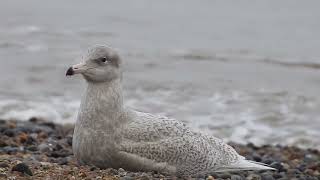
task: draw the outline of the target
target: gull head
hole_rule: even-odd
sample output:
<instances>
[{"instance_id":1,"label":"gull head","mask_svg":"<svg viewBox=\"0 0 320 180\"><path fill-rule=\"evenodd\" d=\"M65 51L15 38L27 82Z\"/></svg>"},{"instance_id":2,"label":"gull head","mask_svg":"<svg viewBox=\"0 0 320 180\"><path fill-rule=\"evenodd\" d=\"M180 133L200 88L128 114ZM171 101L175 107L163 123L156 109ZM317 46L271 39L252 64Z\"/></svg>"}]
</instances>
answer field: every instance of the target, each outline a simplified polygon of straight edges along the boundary
<instances>
[{"instance_id":1,"label":"gull head","mask_svg":"<svg viewBox=\"0 0 320 180\"><path fill-rule=\"evenodd\" d=\"M111 48L107 46L96 46L90 49L89 49L88 53L83 62L80 63L72 66L67 70L66 75L67 76L71 76L77 74L82 74L85 79L89 82L101 83L102 82L109 82L113 80L121 78L121 70L120 66L121 64L121 60L117 52Z\"/></svg>"}]
</instances>

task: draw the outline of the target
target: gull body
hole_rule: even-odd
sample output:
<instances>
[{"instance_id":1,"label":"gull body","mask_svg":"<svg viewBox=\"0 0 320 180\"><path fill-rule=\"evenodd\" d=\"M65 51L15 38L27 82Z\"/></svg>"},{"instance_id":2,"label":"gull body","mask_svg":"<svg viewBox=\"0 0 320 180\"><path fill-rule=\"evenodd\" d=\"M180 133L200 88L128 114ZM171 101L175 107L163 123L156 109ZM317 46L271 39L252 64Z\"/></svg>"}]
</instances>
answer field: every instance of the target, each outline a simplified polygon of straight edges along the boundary
<instances>
[{"instance_id":1,"label":"gull body","mask_svg":"<svg viewBox=\"0 0 320 180\"><path fill-rule=\"evenodd\" d=\"M82 74L88 85L83 97L75 127L73 138L73 151L76 158L81 164L93 165L102 168L122 168L133 171L154 171L181 176L193 176L209 174L213 172L241 170L270 170L273 169L260 163L246 160L241 156L230 146L225 143L221 140L211 136L192 131L181 122L177 120L163 116L140 112L126 107L123 104L122 87L121 83L122 75L122 65L120 57L116 51L109 47L105 46L96 46L90 50L84 62L73 66L68 69L67 75Z\"/></svg>"}]
</instances>

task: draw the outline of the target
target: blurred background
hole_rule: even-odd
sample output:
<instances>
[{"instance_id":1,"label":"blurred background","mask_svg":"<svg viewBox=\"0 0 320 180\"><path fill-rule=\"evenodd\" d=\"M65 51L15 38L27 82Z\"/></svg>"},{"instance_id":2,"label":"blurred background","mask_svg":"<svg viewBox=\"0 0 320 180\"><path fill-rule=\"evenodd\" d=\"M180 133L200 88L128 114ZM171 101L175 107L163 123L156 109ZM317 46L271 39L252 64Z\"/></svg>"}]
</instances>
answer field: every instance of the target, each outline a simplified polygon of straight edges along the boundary
<instances>
[{"instance_id":1,"label":"blurred background","mask_svg":"<svg viewBox=\"0 0 320 180\"><path fill-rule=\"evenodd\" d=\"M126 1L110 1L104 0L96 1L72 0L68 1L58 0L53 1L33 0L24 1L14 0L0 0L0 118L26 120L33 116L60 123L73 123L75 119L85 85L80 76L73 78L65 78L65 72L70 65L80 62L89 47L98 44L108 44L119 51L125 63L124 86L126 105L142 111L162 114L182 120L192 128L227 140L242 143L252 142L256 144L285 144L306 147L320 148L320 41L319 37L320 27L320 1L316 0L303 1L299 0L264 0L256 1L246 0L238 1L232 0L174 1L170 0L152 1L148 0Z\"/></svg>"}]
</instances>

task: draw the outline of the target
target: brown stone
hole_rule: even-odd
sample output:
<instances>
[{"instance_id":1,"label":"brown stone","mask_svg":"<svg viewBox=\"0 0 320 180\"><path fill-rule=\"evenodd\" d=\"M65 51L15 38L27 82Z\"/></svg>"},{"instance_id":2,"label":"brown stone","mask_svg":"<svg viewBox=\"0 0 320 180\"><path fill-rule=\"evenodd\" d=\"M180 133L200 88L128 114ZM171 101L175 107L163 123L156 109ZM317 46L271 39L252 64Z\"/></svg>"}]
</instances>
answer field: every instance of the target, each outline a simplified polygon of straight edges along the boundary
<instances>
[{"instance_id":1,"label":"brown stone","mask_svg":"<svg viewBox=\"0 0 320 180\"><path fill-rule=\"evenodd\" d=\"M18 139L19 142L22 143L26 142L28 139L28 135L27 134L23 132L24 133L19 134Z\"/></svg>"}]
</instances>

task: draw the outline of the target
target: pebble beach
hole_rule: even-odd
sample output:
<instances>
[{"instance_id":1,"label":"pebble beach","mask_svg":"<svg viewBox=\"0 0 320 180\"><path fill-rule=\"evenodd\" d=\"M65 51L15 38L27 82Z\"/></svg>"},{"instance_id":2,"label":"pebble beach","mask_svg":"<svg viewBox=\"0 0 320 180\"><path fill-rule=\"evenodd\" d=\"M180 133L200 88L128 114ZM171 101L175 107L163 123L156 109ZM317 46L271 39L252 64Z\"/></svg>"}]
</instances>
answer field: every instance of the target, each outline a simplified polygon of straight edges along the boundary
<instances>
[{"instance_id":1,"label":"pebble beach","mask_svg":"<svg viewBox=\"0 0 320 180\"><path fill-rule=\"evenodd\" d=\"M62 125L35 118L32 118L27 121L5 120L0 120L0 179L71 179L119 179L124 180L141 179L145 180L150 179L212 179L251 180L268 180L279 179L283 180L287 179L298 180L316 180L320 179L320 154L319 150L313 149L302 149L297 147L282 146L278 145L274 146L269 145L257 146L253 144L240 144L229 142L239 153L249 159L267 164L272 167L277 169L277 171L252 171L232 172L218 173L200 177L179 177L153 172L130 172L123 169L100 169L96 167L78 165L72 154L72 144L73 124L68 124Z\"/></svg>"}]
</instances>

